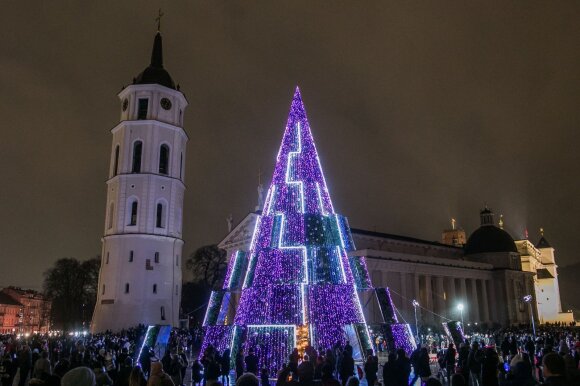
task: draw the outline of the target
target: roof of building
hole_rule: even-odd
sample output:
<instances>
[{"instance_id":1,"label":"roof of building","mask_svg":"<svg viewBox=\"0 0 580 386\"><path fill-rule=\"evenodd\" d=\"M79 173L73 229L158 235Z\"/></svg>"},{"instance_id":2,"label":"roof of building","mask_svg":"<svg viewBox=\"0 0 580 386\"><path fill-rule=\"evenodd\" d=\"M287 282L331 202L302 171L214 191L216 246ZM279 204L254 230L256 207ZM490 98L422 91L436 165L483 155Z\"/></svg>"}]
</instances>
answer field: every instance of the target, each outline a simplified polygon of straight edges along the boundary
<instances>
[{"instance_id":1,"label":"roof of building","mask_svg":"<svg viewBox=\"0 0 580 386\"><path fill-rule=\"evenodd\" d=\"M550 279L555 277L550 273L550 271L549 270L544 268L539 268L541 269L537 269L537 278L540 279Z\"/></svg>"},{"instance_id":2,"label":"roof of building","mask_svg":"<svg viewBox=\"0 0 580 386\"><path fill-rule=\"evenodd\" d=\"M163 68L162 38L159 30L155 36L150 65L134 79L133 84L158 84L175 90L176 87L174 82L167 70Z\"/></svg>"},{"instance_id":3,"label":"roof of building","mask_svg":"<svg viewBox=\"0 0 580 386\"><path fill-rule=\"evenodd\" d=\"M544 236L542 236L536 245L536 248L552 248L551 244L550 244Z\"/></svg>"},{"instance_id":4,"label":"roof of building","mask_svg":"<svg viewBox=\"0 0 580 386\"><path fill-rule=\"evenodd\" d=\"M414 243L426 244L434 246L449 248L458 249L462 248L433 241L429 241L411 237L377 232L354 228L351 228L351 233L356 234L374 237L389 239Z\"/></svg>"},{"instance_id":5,"label":"roof of building","mask_svg":"<svg viewBox=\"0 0 580 386\"><path fill-rule=\"evenodd\" d=\"M513 239L507 232L493 225L483 225L473 232L468 239L465 248L465 254L468 255L484 253L507 252L517 252L517 248Z\"/></svg>"},{"instance_id":6,"label":"roof of building","mask_svg":"<svg viewBox=\"0 0 580 386\"><path fill-rule=\"evenodd\" d=\"M0 304L7 305L22 306L22 304L7 294L2 292L0 292Z\"/></svg>"}]
</instances>

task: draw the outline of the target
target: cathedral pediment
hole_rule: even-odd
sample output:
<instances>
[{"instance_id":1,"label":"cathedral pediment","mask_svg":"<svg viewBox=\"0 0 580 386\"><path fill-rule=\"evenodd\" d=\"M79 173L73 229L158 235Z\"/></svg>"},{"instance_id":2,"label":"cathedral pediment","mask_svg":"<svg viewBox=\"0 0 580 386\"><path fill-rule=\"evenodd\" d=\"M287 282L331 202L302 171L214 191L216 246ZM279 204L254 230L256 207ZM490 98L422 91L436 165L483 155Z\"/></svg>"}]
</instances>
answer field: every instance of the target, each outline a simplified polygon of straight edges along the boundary
<instances>
[{"instance_id":1,"label":"cathedral pediment","mask_svg":"<svg viewBox=\"0 0 580 386\"><path fill-rule=\"evenodd\" d=\"M227 250L236 249L247 251L249 248L257 219L259 215L257 212L250 212L246 217L239 222L226 236L218 245L219 248Z\"/></svg>"}]
</instances>

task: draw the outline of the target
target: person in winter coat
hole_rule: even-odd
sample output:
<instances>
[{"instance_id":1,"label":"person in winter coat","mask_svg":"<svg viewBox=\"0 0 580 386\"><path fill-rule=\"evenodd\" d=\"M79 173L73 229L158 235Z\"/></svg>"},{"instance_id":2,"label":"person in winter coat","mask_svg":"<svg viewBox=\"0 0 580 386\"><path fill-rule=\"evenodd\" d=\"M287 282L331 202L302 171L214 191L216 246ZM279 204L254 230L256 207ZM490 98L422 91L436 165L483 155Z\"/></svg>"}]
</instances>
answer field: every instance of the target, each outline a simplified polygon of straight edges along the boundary
<instances>
[{"instance_id":1,"label":"person in winter coat","mask_svg":"<svg viewBox=\"0 0 580 386\"><path fill-rule=\"evenodd\" d=\"M258 359L254 352L254 348L250 348L249 353L244 359L246 367L246 371L253 374L257 376L258 374Z\"/></svg>"},{"instance_id":2,"label":"person in winter coat","mask_svg":"<svg viewBox=\"0 0 580 386\"><path fill-rule=\"evenodd\" d=\"M35 362L33 372L33 378L43 379L48 376L52 374L50 361L48 358L48 352L43 351L39 359Z\"/></svg>"},{"instance_id":3,"label":"person in winter coat","mask_svg":"<svg viewBox=\"0 0 580 386\"><path fill-rule=\"evenodd\" d=\"M481 351L477 342L473 342L469 354L467 361L467 367L469 370L470 380L469 384L472 386L482 386L481 373L482 365L484 358L482 351Z\"/></svg>"},{"instance_id":4,"label":"person in winter coat","mask_svg":"<svg viewBox=\"0 0 580 386\"><path fill-rule=\"evenodd\" d=\"M350 377L354 375L354 361L350 352L351 351L344 350L342 354L341 360L339 364L339 370L338 370L342 384L344 386L346 385L347 381Z\"/></svg>"},{"instance_id":5,"label":"person in winter coat","mask_svg":"<svg viewBox=\"0 0 580 386\"><path fill-rule=\"evenodd\" d=\"M431 370L429 364L429 354L426 347L422 347L419 357L417 370L419 377L421 377L423 383L425 383L427 380L431 375Z\"/></svg>"},{"instance_id":6,"label":"person in winter coat","mask_svg":"<svg viewBox=\"0 0 580 386\"><path fill-rule=\"evenodd\" d=\"M481 377L483 385L488 386L499 386L499 367L500 363L498 353L492 348L487 348L485 351L485 356L483 360ZM524 362L529 363L529 360Z\"/></svg>"},{"instance_id":7,"label":"person in winter coat","mask_svg":"<svg viewBox=\"0 0 580 386\"><path fill-rule=\"evenodd\" d=\"M455 347L453 343L450 343L444 356L443 361L443 367L445 368L447 376L448 383L449 385L451 381L451 377L455 372L456 356L456 352Z\"/></svg>"},{"instance_id":8,"label":"person in winter coat","mask_svg":"<svg viewBox=\"0 0 580 386\"><path fill-rule=\"evenodd\" d=\"M132 357L126 356L121 364L117 377L115 381L115 386L129 386L129 378L131 374L133 367L133 362Z\"/></svg>"},{"instance_id":9,"label":"person in winter coat","mask_svg":"<svg viewBox=\"0 0 580 386\"><path fill-rule=\"evenodd\" d=\"M411 366L410 359L408 358L404 349L397 349L397 358L395 362L398 374L397 379L397 384L400 386L407 386L409 381L411 370Z\"/></svg>"},{"instance_id":10,"label":"person in winter coat","mask_svg":"<svg viewBox=\"0 0 580 386\"><path fill-rule=\"evenodd\" d=\"M378 363L375 356L373 355L368 355L367 359L364 365L364 372L367 383L368 386L374 386L375 383L377 379Z\"/></svg>"},{"instance_id":11,"label":"person in winter coat","mask_svg":"<svg viewBox=\"0 0 580 386\"><path fill-rule=\"evenodd\" d=\"M193 363L191 368L191 372L192 380L193 385L197 385L201 383L202 379L201 370L202 372L203 367L198 359L196 359Z\"/></svg>"},{"instance_id":12,"label":"person in winter coat","mask_svg":"<svg viewBox=\"0 0 580 386\"><path fill-rule=\"evenodd\" d=\"M298 365L297 372L298 377L300 386L311 386L314 376L314 367L308 355L304 353L303 361Z\"/></svg>"},{"instance_id":13,"label":"person in winter coat","mask_svg":"<svg viewBox=\"0 0 580 386\"><path fill-rule=\"evenodd\" d=\"M134 366L129 377L129 381L128 386L146 386L147 384L144 373L140 366Z\"/></svg>"},{"instance_id":14,"label":"person in winter coat","mask_svg":"<svg viewBox=\"0 0 580 386\"><path fill-rule=\"evenodd\" d=\"M94 372L88 367L81 366L73 369L69 371L62 377L61 382L61 386L96 386L96 380Z\"/></svg>"},{"instance_id":15,"label":"person in winter coat","mask_svg":"<svg viewBox=\"0 0 580 386\"><path fill-rule=\"evenodd\" d=\"M220 360L220 370L222 385L227 386L231 385L230 384L229 376L230 372L231 365L230 364L230 350L226 349L223 353Z\"/></svg>"},{"instance_id":16,"label":"person in winter coat","mask_svg":"<svg viewBox=\"0 0 580 386\"><path fill-rule=\"evenodd\" d=\"M235 363L236 379L236 380L239 379L244 372L244 364L245 366L244 357L244 353L242 348L241 347L236 355Z\"/></svg>"},{"instance_id":17,"label":"person in winter coat","mask_svg":"<svg viewBox=\"0 0 580 386\"><path fill-rule=\"evenodd\" d=\"M383 382L384 386L402 386L399 382L399 378L400 376L398 368L396 363L397 357L396 353L392 352L388 354L387 362L384 363L383 368Z\"/></svg>"},{"instance_id":18,"label":"person in winter coat","mask_svg":"<svg viewBox=\"0 0 580 386\"><path fill-rule=\"evenodd\" d=\"M149 379L146 386L175 386L175 385L170 376L164 372L163 368L163 364L160 362L151 362L151 370Z\"/></svg>"}]
</instances>

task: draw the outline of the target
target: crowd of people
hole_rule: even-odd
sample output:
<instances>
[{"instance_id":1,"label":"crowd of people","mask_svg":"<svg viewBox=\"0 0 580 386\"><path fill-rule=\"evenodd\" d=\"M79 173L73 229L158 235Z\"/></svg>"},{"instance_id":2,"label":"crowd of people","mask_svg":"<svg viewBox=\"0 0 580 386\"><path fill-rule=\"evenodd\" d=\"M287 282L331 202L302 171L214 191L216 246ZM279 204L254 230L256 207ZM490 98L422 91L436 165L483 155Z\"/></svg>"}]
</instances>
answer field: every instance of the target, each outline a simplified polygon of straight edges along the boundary
<instances>
[{"instance_id":1,"label":"crowd of people","mask_svg":"<svg viewBox=\"0 0 580 386\"><path fill-rule=\"evenodd\" d=\"M349 343L337 344L332 348L316 350L309 345L302 353L295 348L280 369L260 368L260 360L254 347L243 348L231 355L229 348L220 353L210 345L201 355L194 350L199 346L202 336L201 330L173 330L163 355L144 344L145 327L142 326L116 334L54 335L34 335L26 338L9 335L0 336L0 386L86 386L104 385L125 386L179 386L191 383L202 386L326 386L358 386L361 382L369 386L533 386L537 385L558 386L580 386L580 329L568 326L544 326L535 336L527 329L506 329L471 336L457 345L444 339L425 342L408 355L404 349L385 346L382 352L370 350L361 361ZM184 379L189 366L191 379Z\"/></svg>"},{"instance_id":2,"label":"crowd of people","mask_svg":"<svg viewBox=\"0 0 580 386\"><path fill-rule=\"evenodd\" d=\"M188 364L191 350L201 338L201 330L172 330L167 347L163 355L153 349L143 345L146 329L143 325L119 333L91 334L60 334L40 335L36 334L27 336L15 335L0 335L0 386L25 386L29 385L64 386L104 385L125 386L177 386L184 385L184 377Z\"/></svg>"},{"instance_id":3,"label":"crowd of people","mask_svg":"<svg viewBox=\"0 0 580 386\"><path fill-rule=\"evenodd\" d=\"M409 356L404 350L383 346L387 357L383 361L370 350L364 361L355 364L352 347L347 343L342 347L338 344L331 349L317 351L309 345L301 357L296 348L276 375L275 386L357 386L361 380L369 386L438 386L442 385L455 386L580 386L580 330L572 326L554 325L539 329L537 338L526 328L497 330L471 336L457 345L444 339L421 343ZM204 374L197 372L197 382L213 386L226 386L229 378L223 376L230 372L230 353L227 349L221 356L211 345L203 354L199 369L206 368ZM237 386L267 386L271 384L268 369L258 367L259 361L252 347L246 355L240 350L236 355L234 363Z\"/></svg>"}]
</instances>

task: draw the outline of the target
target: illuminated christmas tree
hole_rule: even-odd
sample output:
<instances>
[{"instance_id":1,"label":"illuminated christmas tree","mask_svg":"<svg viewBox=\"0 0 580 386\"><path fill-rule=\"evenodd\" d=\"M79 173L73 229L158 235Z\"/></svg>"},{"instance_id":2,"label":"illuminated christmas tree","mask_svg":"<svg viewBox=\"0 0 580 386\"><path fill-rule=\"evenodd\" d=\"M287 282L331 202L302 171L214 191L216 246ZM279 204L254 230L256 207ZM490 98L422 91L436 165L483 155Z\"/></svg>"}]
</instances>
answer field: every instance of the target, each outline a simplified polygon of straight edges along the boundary
<instances>
[{"instance_id":1,"label":"illuminated christmas tree","mask_svg":"<svg viewBox=\"0 0 580 386\"><path fill-rule=\"evenodd\" d=\"M355 249L346 218L334 211L298 87L295 92L270 187L267 193L262 214L258 218L248 254L237 252L231 257L223 291L213 292L204 323L206 329L204 347L211 344L222 350L226 345L232 348L232 359L240 347L255 348L260 361L260 367L267 367L272 373L279 369L295 346L302 350L309 344L317 349L327 349L338 343L344 344L348 341L353 347L355 357L362 358L371 345L369 334L356 289L369 289L370 283L364 258L349 259L346 251ZM232 326L227 326L224 320L234 288L242 289Z\"/></svg>"}]
</instances>

